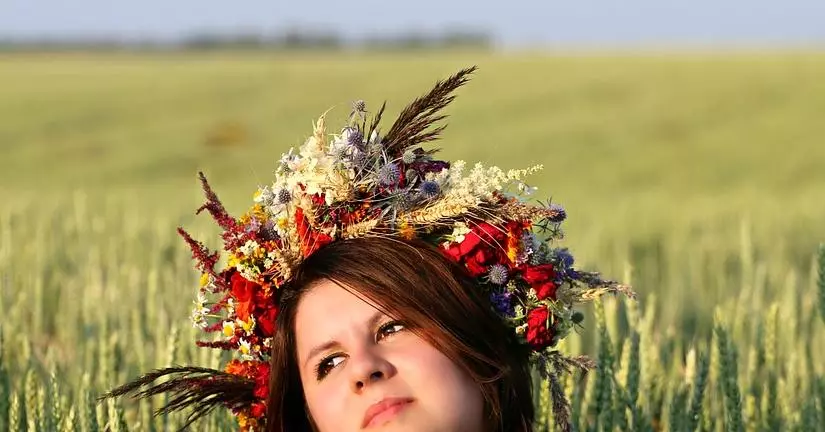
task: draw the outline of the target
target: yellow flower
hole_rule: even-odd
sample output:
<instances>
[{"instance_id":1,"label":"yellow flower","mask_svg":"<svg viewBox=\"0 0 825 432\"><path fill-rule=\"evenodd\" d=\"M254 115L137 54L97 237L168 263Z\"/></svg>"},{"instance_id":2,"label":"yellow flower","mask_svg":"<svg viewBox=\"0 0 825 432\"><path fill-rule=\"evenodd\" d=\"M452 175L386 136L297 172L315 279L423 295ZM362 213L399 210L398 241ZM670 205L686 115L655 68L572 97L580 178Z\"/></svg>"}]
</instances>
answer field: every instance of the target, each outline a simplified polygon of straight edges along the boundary
<instances>
[{"instance_id":1,"label":"yellow flower","mask_svg":"<svg viewBox=\"0 0 825 432\"><path fill-rule=\"evenodd\" d=\"M201 275L200 282L200 287L202 287L206 286L209 282L210 275L208 273L204 273Z\"/></svg>"},{"instance_id":2,"label":"yellow flower","mask_svg":"<svg viewBox=\"0 0 825 432\"><path fill-rule=\"evenodd\" d=\"M235 329L235 325L232 321L227 321L223 323L223 334L228 337L230 337L234 335Z\"/></svg>"},{"instance_id":3,"label":"yellow flower","mask_svg":"<svg viewBox=\"0 0 825 432\"><path fill-rule=\"evenodd\" d=\"M254 317L250 315L249 320L247 321L243 321L239 319L237 320L237 324L243 329L246 335L250 335L253 331L255 327L255 322Z\"/></svg>"},{"instance_id":4,"label":"yellow flower","mask_svg":"<svg viewBox=\"0 0 825 432\"><path fill-rule=\"evenodd\" d=\"M241 339L239 348L241 352L244 356L249 354L251 350L251 346L249 342L249 341Z\"/></svg>"},{"instance_id":5,"label":"yellow flower","mask_svg":"<svg viewBox=\"0 0 825 432\"><path fill-rule=\"evenodd\" d=\"M409 240L413 239L415 236L415 231L411 225L405 220L402 220L399 226L399 233L402 238Z\"/></svg>"}]
</instances>

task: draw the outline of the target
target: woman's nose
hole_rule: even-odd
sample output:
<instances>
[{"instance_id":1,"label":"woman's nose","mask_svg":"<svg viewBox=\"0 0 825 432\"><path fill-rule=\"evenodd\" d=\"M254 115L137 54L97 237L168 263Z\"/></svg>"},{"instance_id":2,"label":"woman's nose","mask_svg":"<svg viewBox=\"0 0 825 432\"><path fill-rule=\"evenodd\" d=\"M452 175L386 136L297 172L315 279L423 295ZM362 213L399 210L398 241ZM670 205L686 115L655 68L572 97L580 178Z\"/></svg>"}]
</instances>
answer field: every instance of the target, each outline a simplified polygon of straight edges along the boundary
<instances>
[{"instance_id":1,"label":"woman's nose","mask_svg":"<svg viewBox=\"0 0 825 432\"><path fill-rule=\"evenodd\" d=\"M386 380L395 375L395 369L391 363L373 349L366 349L357 353L350 353L349 363L351 376L351 385L353 392L360 393L366 388L380 381Z\"/></svg>"}]
</instances>

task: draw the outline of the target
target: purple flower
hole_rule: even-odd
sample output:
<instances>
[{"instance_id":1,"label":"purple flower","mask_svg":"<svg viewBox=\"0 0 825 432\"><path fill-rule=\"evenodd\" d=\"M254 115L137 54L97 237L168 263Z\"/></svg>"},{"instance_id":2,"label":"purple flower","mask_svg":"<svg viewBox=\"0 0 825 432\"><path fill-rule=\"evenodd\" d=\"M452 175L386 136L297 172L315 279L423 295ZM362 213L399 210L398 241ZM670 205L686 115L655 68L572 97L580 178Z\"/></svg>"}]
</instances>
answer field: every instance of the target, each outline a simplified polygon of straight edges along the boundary
<instances>
[{"instance_id":1,"label":"purple flower","mask_svg":"<svg viewBox=\"0 0 825 432\"><path fill-rule=\"evenodd\" d=\"M366 105L364 100L357 100L353 102L353 111L362 113L367 111L366 110Z\"/></svg>"},{"instance_id":2,"label":"purple flower","mask_svg":"<svg viewBox=\"0 0 825 432\"><path fill-rule=\"evenodd\" d=\"M549 219L555 223L559 223L565 220L567 216L565 209L561 205L555 204L551 204L550 209L551 211L555 211L557 214L553 217Z\"/></svg>"},{"instance_id":3,"label":"purple flower","mask_svg":"<svg viewBox=\"0 0 825 432\"><path fill-rule=\"evenodd\" d=\"M575 280L579 279L579 273L572 268L575 262L574 258L567 248L560 248L552 250L552 259L556 262L557 268L557 274L562 278L566 278Z\"/></svg>"},{"instance_id":4,"label":"purple flower","mask_svg":"<svg viewBox=\"0 0 825 432\"><path fill-rule=\"evenodd\" d=\"M443 161L417 161L410 165L410 168L416 169L418 171L423 174L429 172L439 172L450 167L450 163Z\"/></svg>"},{"instance_id":5,"label":"purple flower","mask_svg":"<svg viewBox=\"0 0 825 432\"><path fill-rule=\"evenodd\" d=\"M515 313L511 298L513 294L506 290L501 291L495 291L491 292L490 297L491 302L495 311L501 315L504 315L510 317L514 317Z\"/></svg>"},{"instance_id":6,"label":"purple flower","mask_svg":"<svg viewBox=\"0 0 825 432\"><path fill-rule=\"evenodd\" d=\"M566 269L572 267L574 263L574 258L567 248L561 248L554 251L555 257L558 263L561 267Z\"/></svg>"},{"instance_id":7,"label":"purple flower","mask_svg":"<svg viewBox=\"0 0 825 432\"><path fill-rule=\"evenodd\" d=\"M276 240L280 236L278 236L274 221L268 220L263 226L260 231L259 234L260 239L264 241Z\"/></svg>"},{"instance_id":8,"label":"purple flower","mask_svg":"<svg viewBox=\"0 0 825 432\"><path fill-rule=\"evenodd\" d=\"M429 198L433 198L437 196L440 192L440 187L437 182L431 181L424 181L420 186L420 192L424 197Z\"/></svg>"},{"instance_id":9,"label":"purple flower","mask_svg":"<svg viewBox=\"0 0 825 432\"><path fill-rule=\"evenodd\" d=\"M394 185L399 181L400 177L400 171L398 167L394 164L387 164L380 168L378 175L378 179L381 184L385 186L390 186Z\"/></svg>"},{"instance_id":10,"label":"purple flower","mask_svg":"<svg viewBox=\"0 0 825 432\"><path fill-rule=\"evenodd\" d=\"M288 189L282 188L278 193L277 200L278 198L278 203L283 204L290 202L292 198L291 194Z\"/></svg>"},{"instance_id":11,"label":"purple flower","mask_svg":"<svg viewBox=\"0 0 825 432\"><path fill-rule=\"evenodd\" d=\"M350 131L347 137L347 141L349 145L354 146L361 148L363 145L363 141L364 137L363 133L359 130L355 128L350 128Z\"/></svg>"},{"instance_id":12,"label":"purple flower","mask_svg":"<svg viewBox=\"0 0 825 432\"><path fill-rule=\"evenodd\" d=\"M256 218L252 217L246 227L246 232L249 233L256 232L260 229L261 225L260 221Z\"/></svg>"}]
</instances>

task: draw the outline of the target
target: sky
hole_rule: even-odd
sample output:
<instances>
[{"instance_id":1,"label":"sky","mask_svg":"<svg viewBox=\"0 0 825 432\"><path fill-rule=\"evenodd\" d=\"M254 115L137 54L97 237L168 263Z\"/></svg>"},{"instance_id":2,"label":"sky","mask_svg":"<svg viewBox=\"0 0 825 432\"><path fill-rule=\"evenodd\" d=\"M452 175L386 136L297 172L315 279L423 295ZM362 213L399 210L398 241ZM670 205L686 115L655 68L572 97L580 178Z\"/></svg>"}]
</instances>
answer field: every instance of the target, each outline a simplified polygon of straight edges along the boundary
<instances>
[{"instance_id":1,"label":"sky","mask_svg":"<svg viewBox=\"0 0 825 432\"><path fill-rule=\"evenodd\" d=\"M825 46L825 0L600 0L509 0L503 1L469 0L316 0L312 1L256 0L142 0L129 2L108 0L0 0L0 39L103 37L124 40L150 39L160 41L172 41L201 32L250 32L266 35L275 35L289 28L321 29L354 39L372 35L402 32L410 30L440 32L447 28L487 31L501 47L594 45L599 46L677 45L704 46Z\"/></svg>"}]
</instances>

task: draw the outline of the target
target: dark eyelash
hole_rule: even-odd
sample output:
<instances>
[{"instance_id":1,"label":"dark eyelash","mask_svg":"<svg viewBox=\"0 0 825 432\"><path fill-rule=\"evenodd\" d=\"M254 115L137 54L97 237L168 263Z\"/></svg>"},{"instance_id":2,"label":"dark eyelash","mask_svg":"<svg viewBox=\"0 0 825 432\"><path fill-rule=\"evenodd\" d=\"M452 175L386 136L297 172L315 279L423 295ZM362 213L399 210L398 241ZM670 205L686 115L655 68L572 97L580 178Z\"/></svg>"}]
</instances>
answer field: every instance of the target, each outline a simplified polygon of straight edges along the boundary
<instances>
[{"instance_id":1,"label":"dark eyelash","mask_svg":"<svg viewBox=\"0 0 825 432\"><path fill-rule=\"evenodd\" d=\"M327 356L320 360L315 368L315 372L316 378L319 381L323 380L330 372L334 366L328 366L328 362L337 357L343 355L340 353L335 353Z\"/></svg>"},{"instance_id":2,"label":"dark eyelash","mask_svg":"<svg viewBox=\"0 0 825 432\"><path fill-rule=\"evenodd\" d=\"M395 320L394 321L390 321L379 327L377 334L379 340L384 337L390 337L394 335L399 332L406 330L408 328L407 324L401 321ZM385 331L399 325L403 327L401 329L391 333L385 335Z\"/></svg>"}]
</instances>

